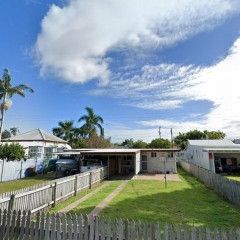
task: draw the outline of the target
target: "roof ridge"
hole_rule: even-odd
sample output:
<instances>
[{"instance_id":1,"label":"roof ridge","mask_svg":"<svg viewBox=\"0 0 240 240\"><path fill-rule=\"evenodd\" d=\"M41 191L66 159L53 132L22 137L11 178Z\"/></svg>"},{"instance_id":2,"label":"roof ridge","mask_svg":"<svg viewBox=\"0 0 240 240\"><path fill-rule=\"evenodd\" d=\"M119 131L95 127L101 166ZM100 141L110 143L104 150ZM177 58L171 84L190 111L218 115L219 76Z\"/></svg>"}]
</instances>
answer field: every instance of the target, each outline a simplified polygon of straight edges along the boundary
<instances>
[{"instance_id":1,"label":"roof ridge","mask_svg":"<svg viewBox=\"0 0 240 240\"><path fill-rule=\"evenodd\" d=\"M38 130L43 140L47 140L44 138L44 136L40 128L38 128Z\"/></svg>"}]
</instances>

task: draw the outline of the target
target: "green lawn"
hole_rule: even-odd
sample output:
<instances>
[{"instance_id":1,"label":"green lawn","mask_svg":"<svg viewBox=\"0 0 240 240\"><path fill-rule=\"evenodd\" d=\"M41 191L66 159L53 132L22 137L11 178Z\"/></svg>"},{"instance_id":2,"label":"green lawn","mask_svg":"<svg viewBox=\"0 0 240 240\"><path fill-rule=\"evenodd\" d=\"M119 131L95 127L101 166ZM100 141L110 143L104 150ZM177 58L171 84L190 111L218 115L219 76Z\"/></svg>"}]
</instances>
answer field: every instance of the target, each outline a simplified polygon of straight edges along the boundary
<instances>
[{"instance_id":1,"label":"green lawn","mask_svg":"<svg viewBox=\"0 0 240 240\"><path fill-rule=\"evenodd\" d=\"M182 182L168 182L167 189L164 188L164 184L162 181L152 180L131 180L120 194L116 197L113 200L108 207L103 210L101 214L102 215L112 218L122 218L139 219L143 220L165 222L177 224L185 224L199 226L207 226L211 227L216 226L226 226L224 227L240 226L240 210L220 198L213 192L200 183L194 178L181 170L179 170Z\"/></svg>"},{"instance_id":2,"label":"green lawn","mask_svg":"<svg viewBox=\"0 0 240 240\"><path fill-rule=\"evenodd\" d=\"M54 176L52 173L48 173L50 174L43 175L39 175L34 177L30 177L17 180L9 181L0 183L0 194L6 192L12 191L24 188L39 184L43 183L50 180L54 179L55 174Z\"/></svg>"},{"instance_id":3,"label":"green lawn","mask_svg":"<svg viewBox=\"0 0 240 240\"><path fill-rule=\"evenodd\" d=\"M73 196L62 202L58 203L55 207L50 210L50 212L57 212L62 209L63 209L69 205L70 204L71 204L81 198L94 190L98 187L99 187L106 182L102 182L97 184L96 184L90 189L88 188L83 190L79 192L78 192L76 196Z\"/></svg>"},{"instance_id":4,"label":"green lawn","mask_svg":"<svg viewBox=\"0 0 240 240\"><path fill-rule=\"evenodd\" d=\"M83 202L76 208L69 212L72 213L76 213L87 214L89 213L102 201L113 191L123 182L118 180L114 181L111 181L111 183L103 188L102 190L95 195Z\"/></svg>"},{"instance_id":5,"label":"green lawn","mask_svg":"<svg viewBox=\"0 0 240 240\"><path fill-rule=\"evenodd\" d=\"M226 176L228 179L240 182L240 176Z\"/></svg>"}]
</instances>

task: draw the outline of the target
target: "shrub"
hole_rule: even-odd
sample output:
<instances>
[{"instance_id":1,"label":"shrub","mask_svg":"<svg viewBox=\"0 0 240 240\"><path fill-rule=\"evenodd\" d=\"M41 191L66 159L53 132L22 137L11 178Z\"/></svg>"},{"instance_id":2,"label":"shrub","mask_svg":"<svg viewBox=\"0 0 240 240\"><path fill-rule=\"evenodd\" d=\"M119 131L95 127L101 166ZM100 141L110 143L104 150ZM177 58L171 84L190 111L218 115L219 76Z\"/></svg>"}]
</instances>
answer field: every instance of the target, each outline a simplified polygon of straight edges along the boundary
<instances>
[{"instance_id":1,"label":"shrub","mask_svg":"<svg viewBox=\"0 0 240 240\"><path fill-rule=\"evenodd\" d=\"M7 161L11 161L20 160L24 159L25 153L24 148L20 145L16 143L13 143L9 144L8 143L0 145L0 159L6 160Z\"/></svg>"}]
</instances>

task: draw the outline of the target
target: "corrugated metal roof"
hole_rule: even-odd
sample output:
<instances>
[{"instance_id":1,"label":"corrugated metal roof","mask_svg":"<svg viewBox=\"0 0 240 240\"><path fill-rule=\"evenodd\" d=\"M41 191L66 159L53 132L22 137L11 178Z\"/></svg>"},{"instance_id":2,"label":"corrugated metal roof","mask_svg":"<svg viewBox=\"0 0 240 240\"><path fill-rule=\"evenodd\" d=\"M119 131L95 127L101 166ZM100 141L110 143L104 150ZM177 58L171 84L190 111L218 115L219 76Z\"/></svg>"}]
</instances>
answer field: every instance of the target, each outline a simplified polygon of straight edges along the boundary
<instances>
[{"instance_id":1,"label":"corrugated metal roof","mask_svg":"<svg viewBox=\"0 0 240 240\"><path fill-rule=\"evenodd\" d=\"M168 152L175 151L179 151L179 149L145 149L128 149L116 148L113 148L109 149L73 149L65 151L63 152L68 153L72 153L73 155L73 151L75 153L93 153L98 154L96 153L102 154L112 153L110 154L118 153L137 153L141 151L145 151L143 152L150 151L163 151Z\"/></svg>"},{"instance_id":2,"label":"corrugated metal roof","mask_svg":"<svg viewBox=\"0 0 240 240\"><path fill-rule=\"evenodd\" d=\"M34 129L34 130L24 133L17 135L7 139L5 139L1 140L5 142L9 141L11 142L24 141L42 141L51 142L62 143L66 143L68 142L60 138L46 132L40 129Z\"/></svg>"},{"instance_id":3,"label":"corrugated metal roof","mask_svg":"<svg viewBox=\"0 0 240 240\"><path fill-rule=\"evenodd\" d=\"M240 146L238 144L234 144L231 140L223 139L221 140L188 140L188 143L191 145L200 146L210 148L240 148Z\"/></svg>"},{"instance_id":4,"label":"corrugated metal roof","mask_svg":"<svg viewBox=\"0 0 240 240\"><path fill-rule=\"evenodd\" d=\"M208 151L218 153L225 153L223 152L228 153L239 153L240 151L240 147L236 148L238 147L232 148L221 147L217 148L203 148L204 151Z\"/></svg>"}]
</instances>

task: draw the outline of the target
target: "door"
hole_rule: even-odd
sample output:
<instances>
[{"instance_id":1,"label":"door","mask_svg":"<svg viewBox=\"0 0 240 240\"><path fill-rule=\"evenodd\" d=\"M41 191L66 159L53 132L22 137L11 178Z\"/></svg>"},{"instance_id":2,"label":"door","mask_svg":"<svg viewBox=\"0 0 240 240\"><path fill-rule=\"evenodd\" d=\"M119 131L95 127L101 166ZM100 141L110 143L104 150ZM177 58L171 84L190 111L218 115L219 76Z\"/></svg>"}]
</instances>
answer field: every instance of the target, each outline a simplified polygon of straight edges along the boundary
<instances>
[{"instance_id":1,"label":"door","mask_svg":"<svg viewBox=\"0 0 240 240\"><path fill-rule=\"evenodd\" d=\"M148 168L147 167L147 155L142 155L141 158L141 171L143 172L147 172Z\"/></svg>"}]
</instances>

